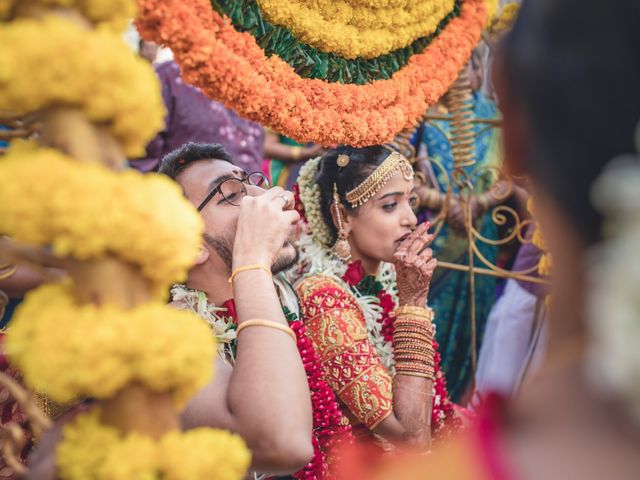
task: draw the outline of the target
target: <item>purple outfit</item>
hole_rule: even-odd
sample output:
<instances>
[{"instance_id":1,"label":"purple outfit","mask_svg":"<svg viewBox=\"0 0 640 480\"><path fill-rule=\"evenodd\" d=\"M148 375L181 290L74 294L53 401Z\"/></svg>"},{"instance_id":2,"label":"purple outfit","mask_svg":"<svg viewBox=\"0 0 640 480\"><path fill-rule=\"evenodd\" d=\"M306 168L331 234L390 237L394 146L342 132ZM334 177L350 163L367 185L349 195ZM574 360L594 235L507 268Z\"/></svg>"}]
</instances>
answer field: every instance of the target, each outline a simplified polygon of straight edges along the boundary
<instances>
[{"instance_id":1,"label":"purple outfit","mask_svg":"<svg viewBox=\"0 0 640 480\"><path fill-rule=\"evenodd\" d=\"M521 271L526 271L538 265L543 252L537 247L531 243L526 243L521 245L511 270L516 272ZM548 292L548 288L544 285L535 283L528 282L523 280L518 280L518 282L523 289L539 298L544 298ZM533 273L528 274L528 276L539 278L539 274L536 269Z\"/></svg>"},{"instance_id":2,"label":"purple outfit","mask_svg":"<svg viewBox=\"0 0 640 480\"><path fill-rule=\"evenodd\" d=\"M220 103L210 100L198 89L182 81L178 65L173 60L156 66L156 72L162 84L162 93L167 111L164 129L147 145L146 157L130 161L132 167L144 172L156 171L163 157L167 154L188 142L219 143L230 153L235 164L249 172L260 171L263 158L264 140L264 130L259 124L243 119Z\"/></svg>"}]
</instances>

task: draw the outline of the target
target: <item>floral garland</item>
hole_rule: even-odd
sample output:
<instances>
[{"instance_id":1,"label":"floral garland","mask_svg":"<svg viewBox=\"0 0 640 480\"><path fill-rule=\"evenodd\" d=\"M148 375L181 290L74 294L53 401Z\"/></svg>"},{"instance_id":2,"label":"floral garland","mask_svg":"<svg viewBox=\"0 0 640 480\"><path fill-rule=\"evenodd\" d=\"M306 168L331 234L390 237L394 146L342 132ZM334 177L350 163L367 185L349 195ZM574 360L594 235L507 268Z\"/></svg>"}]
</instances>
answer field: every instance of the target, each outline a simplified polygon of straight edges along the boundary
<instances>
[{"instance_id":1,"label":"floral garland","mask_svg":"<svg viewBox=\"0 0 640 480\"><path fill-rule=\"evenodd\" d=\"M240 438L205 428L184 433L171 428L188 399L211 380L215 344L203 322L190 313L177 311L158 301L145 302L147 286L164 299L168 284L185 275L196 256L201 240L202 220L175 183L162 176L143 176L132 171L117 173L102 166L28 143L18 143L0 161L0 231L20 243L50 248L56 256L71 256L83 275L95 280L102 270L101 261L137 266L112 279L121 289L94 291L86 304L74 295L83 287L70 281L41 287L29 293L12 319L5 345L10 361L19 367L30 387L63 404L86 396L105 401L132 387L148 402L158 393L166 393L174 402L157 404L162 413L153 429L166 432L161 439L148 438L126 413L118 400L112 403L119 427L100 424L97 413L68 425L57 453L57 465L61 479L177 479L201 478L241 480L251 457ZM131 156L142 152L148 140L163 124L164 108L158 82L150 65L136 58L116 34L101 26L93 30L86 20L122 16L134 10L133 0L25 1L15 5L4 0L0 7L10 22L0 24L0 42L8 47L0 51L0 109L19 115L32 113L57 131L55 141L89 142L85 147L97 147L104 135L112 138ZM86 130L100 139L78 137L79 132L61 129L46 112L70 109L84 113ZM126 309L116 306L125 301L136 305ZM67 12L67 7L83 10Z\"/></svg>"},{"instance_id":2,"label":"floral garland","mask_svg":"<svg viewBox=\"0 0 640 480\"><path fill-rule=\"evenodd\" d=\"M210 327L218 345L218 354L221 358L233 362L235 360L236 346L236 340L237 316L235 312L235 307L232 302L225 302L221 307L217 307L209 302L205 293L200 291L190 289L181 284L175 284L171 290L171 298L175 305L180 310L187 310L193 312L199 317L206 321Z\"/></svg>"},{"instance_id":3,"label":"floral garland","mask_svg":"<svg viewBox=\"0 0 640 480\"><path fill-rule=\"evenodd\" d=\"M517 18L520 8L520 4L516 2L512 2L504 5L499 14L495 16L489 27L489 31L491 35L499 35L507 30L511 29Z\"/></svg>"},{"instance_id":4,"label":"floral garland","mask_svg":"<svg viewBox=\"0 0 640 480\"><path fill-rule=\"evenodd\" d=\"M100 423L100 409L94 409L90 412L80 415L64 427L62 441L57 448L57 465L60 476L66 480L98 480L121 479L154 480L160 478L176 480L205 479L216 480L241 480L250 464L251 454L241 438L226 431L201 428L184 432L174 431L156 439L135 432L123 434L116 428Z\"/></svg>"},{"instance_id":5,"label":"floral garland","mask_svg":"<svg viewBox=\"0 0 640 480\"><path fill-rule=\"evenodd\" d=\"M457 77L478 40L487 17L484 0L464 0L460 12L421 54L414 55L407 65L387 80L379 80L366 85L345 85L300 78L287 63L274 56L268 58L250 34L238 32L204 0L138 0L140 8L139 29L145 38L153 39L172 48L186 81L199 87L212 98L220 100L243 116L258 122L301 142L311 141L321 145L344 144L361 146L384 143L391 140L398 132L415 124L425 111L441 97Z\"/></svg>"},{"instance_id":6,"label":"floral garland","mask_svg":"<svg viewBox=\"0 0 640 480\"><path fill-rule=\"evenodd\" d=\"M130 0L0 0L0 19L8 19L19 2L23 8L29 6L73 8L83 13L87 19L96 24L104 24L115 31L120 31L124 30L129 20L135 16L136 12L135 4Z\"/></svg>"},{"instance_id":7,"label":"floral garland","mask_svg":"<svg viewBox=\"0 0 640 480\"><path fill-rule=\"evenodd\" d=\"M602 394L617 397L635 423L640 425L640 357L638 353L638 339L640 335L640 304L638 298L638 286L640 282L640 272L637 249L640 241L640 197L638 187L640 180L640 170L637 156L630 155L614 160L614 166L608 167L594 185L592 195L594 205L604 216L604 241L594 249L589 260L590 268L588 273L589 289L587 311L590 346L585 370L592 387ZM636 145L640 146L640 133L636 139Z\"/></svg>"},{"instance_id":8,"label":"floral garland","mask_svg":"<svg viewBox=\"0 0 640 480\"><path fill-rule=\"evenodd\" d=\"M293 475L297 479L320 479L327 478L331 467L339 462L337 455L339 449L352 443L353 439L349 423L342 413L334 393L329 385L324 379L325 372L318 356L313 348L311 341L306 335L306 328L293 310L297 310L295 306L283 307L284 311L290 327L296 334L298 347L307 377L311 396L313 416L313 441L314 455L311 461L300 471ZM204 313L203 319L214 315L217 325L227 324L227 332L233 331L234 338L237 324L237 317L234 300L230 299L223 303L222 307L217 307L210 303L198 306L193 302L185 303L186 307L192 310ZM184 301L187 288L183 286L176 286L172 291L174 301ZM276 286L282 291L291 287L276 279ZM204 292L196 292L199 299L207 302ZM235 337L229 347L232 352L236 351ZM222 315L218 312L227 311L227 315Z\"/></svg>"},{"instance_id":9,"label":"floral garland","mask_svg":"<svg viewBox=\"0 0 640 480\"><path fill-rule=\"evenodd\" d=\"M286 28L302 41L322 51L335 53L347 59L364 58L373 58L407 46L419 38L433 34L442 20L454 7L454 0L415 1L407 4L402 7L372 8L368 6L354 6L343 0L318 0L312 3L304 0L257 0L265 18L275 24Z\"/></svg>"},{"instance_id":10,"label":"floral garland","mask_svg":"<svg viewBox=\"0 0 640 480\"><path fill-rule=\"evenodd\" d=\"M339 407L337 399L333 390L325 379L325 372L318 355L316 354L310 339L306 335L306 328L301 320L294 320L289 325L295 331L298 342L298 348L300 352L310 389L313 415L313 441L314 455L311 461L299 472L294 475L295 478L308 480L326 478L330 472L330 467L339 463L338 452L344 447L353 443L352 430L348 420L343 414Z\"/></svg>"},{"instance_id":11,"label":"floral garland","mask_svg":"<svg viewBox=\"0 0 640 480\"><path fill-rule=\"evenodd\" d=\"M321 202L321 192L316 180L321 157L317 157L306 162L300 170L296 190L300 201L295 204L303 209L298 211L303 216L310 227L313 236L317 241L326 246L331 245L335 239L325 222L320 208Z\"/></svg>"},{"instance_id":12,"label":"floral garland","mask_svg":"<svg viewBox=\"0 0 640 480\"><path fill-rule=\"evenodd\" d=\"M73 298L73 286L69 281L61 284L48 284L28 293L12 320L6 344L12 363L19 367L29 385L57 402L68 404L82 397L108 398L130 382L137 381L157 392L171 391L177 406L183 406L190 397L209 381L212 375L212 357L215 351L215 345L203 322L188 312L178 311L160 303L148 303L131 310L123 310L113 305L80 304Z\"/></svg>"},{"instance_id":13,"label":"floral garland","mask_svg":"<svg viewBox=\"0 0 640 480\"><path fill-rule=\"evenodd\" d=\"M171 282L183 278L194 261L201 243L202 220L174 182L161 175L144 175L132 170L117 173L97 164L80 164L56 150L36 147L28 142L16 142L0 162L0 232L9 235L18 241L37 246L51 246L56 255L73 257L82 260L99 258L108 254L113 254L140 267L144 275L152 282L158 297L164 298ZM35 181L33 172L46 172Z\"/></svg>"},{"instance_id":14,"label":"floral garland","mask_svg":"<svg viewBox=\"0 0 640 480\"><path fill-rule=\"evenodd\" d=\"M344 0L349 4L357 7L378 8L404 8L411 4L415 3L415 0Z\"/></svg>"},{"instance_id":15,"label":"floral garland","mask_svg":"<svg viewBox=\"0 0 640 480\"><path fill-rule=\"evenodd\" d=\"M500 0L484 0L486 11L486 18L484 28L488 28L495 17L500 8Z\"/></svg>"},{"instance_id":16,"label":"floral garland","mask_svg":"<svg viewBox=\"0 0 640 480\"><path fill-rule=\"evenodd\" d=\"M263 17L258 3L253 0L211 0L217 11L228 16L236 28L242 32L246 31L252 34L267 56L276 55L293 67L296 73L302 77L322 79L331 82L349 83L360 85L380 79L389 79L396 72L406 65L414 54L421 53L460 11L461 0L455 0L455 7L443 19L432 34L415 40L411 45L372 59L359 58L348 59L332 53L321 51L300 41L286 28L272 24Z\"/></svg>"},{"instance_id":17,"label":"floral garland","mask_svg":"<svg viewBox=\"0 0 640 480\"><path fill-rule=\"evenodd\" d=\"M132 55L125 43L111 31L100 30L88 31L60 17L52 15L39 20L21 19L5 24L0 31L0 44L12 46L0 50L0 109L24 115L59 105L80 108L91 122L106 125L115 138L121 143L126 154L133 157L143 155L147 144L164 125L165 110L161 95L159 82L152 68L143 60Z\"/></svg>"}]
</instances>

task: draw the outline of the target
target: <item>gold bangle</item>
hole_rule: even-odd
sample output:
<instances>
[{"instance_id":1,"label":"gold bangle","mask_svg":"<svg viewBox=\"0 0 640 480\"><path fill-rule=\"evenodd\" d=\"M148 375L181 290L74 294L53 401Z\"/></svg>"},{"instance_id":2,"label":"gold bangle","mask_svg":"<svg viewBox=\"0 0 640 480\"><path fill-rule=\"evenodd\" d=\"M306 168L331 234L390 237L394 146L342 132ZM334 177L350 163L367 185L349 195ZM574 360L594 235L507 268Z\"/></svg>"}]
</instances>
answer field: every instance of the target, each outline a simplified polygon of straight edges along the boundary
<instances>
[{"instance_id":1,"label":"gold bangle","mask_svg":"<svg viewBox=\"0 0 640 480\"><path fill-rule=\"evenodd\" d=\"M426 319L422 319L416 323L396 320L395 325L396 331L406 333L418 333L422 334L427 333L431 333L431 323L425 320Z\"/></svg>"},{"instance_id":2,"label":"gold bangle","mask_svg":"<svg viewBox=\"0 0 640 480\"><path fill-rule=\"evenodd\" d=\"M422 318L429 320L433 320L434 314L432 309L410 305L403 305L395 309L394 315L397 317L402 316L406 316Z\"/></svg>"},{"instance_id":3,"label":"gold bangle","mask_svg":"<svg viewBox=\"0 0 640 480\"><path fill-rule=\"evenodd\" d=\"M238 268L234 270L228 280L229 283L232 283L233 280L236 275L243 272L251 270L260 269L265 271L271 276L272 276L272 272L270 268L263 265L256 264L254 265L249 265L241 267Z\"/></svg>"},{"instance_id":4,"label":"gold bangle","mask_svg":"<svg viewBox=\"0 0 640 480\"><path fill-rule=\"evenodd\" d=\"M294 331L290 327L271 321L259 319L254 319L245 321L239 324L236 331L236 337L245 328L258 326L270 328L274 329L279 330L289 335L297 345L297 338Z\"/></svg>"},{"instance_id":5,"label":"gold bangle","mask_svg":"<svg viewBox=\"0 0 640 480\"><path fill-rule=\"evenodd\" d=\"M397 374L400 375L408 376L425 378L425 379L433 381L435 380L435 376L434 374L418 372L410 371L396 371Z\"/></svg>"}]
</instances>

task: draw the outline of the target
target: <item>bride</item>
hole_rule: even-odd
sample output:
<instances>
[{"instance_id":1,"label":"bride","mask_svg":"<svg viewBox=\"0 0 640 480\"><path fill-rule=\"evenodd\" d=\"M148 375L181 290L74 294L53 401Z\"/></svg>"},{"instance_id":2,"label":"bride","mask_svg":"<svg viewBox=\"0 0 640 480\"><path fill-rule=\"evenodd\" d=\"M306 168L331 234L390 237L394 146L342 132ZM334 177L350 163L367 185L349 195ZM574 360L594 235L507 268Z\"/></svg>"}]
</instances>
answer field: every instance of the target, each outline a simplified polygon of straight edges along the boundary
<instances>
[{"instance_id":1,"label":"bride","mask_svg":"<svg viewBox=\"0 0 640 480\"><path fill-rule=\"evenodd\" d=\"M432 325L433 313L427 305L429 285L436 263L429 245L433 238L428 232L428 224L418 225L413 210L416 199L412 167L406 158L386 145L363 148L341 147L306 163L301 172L298 186L299 206L306 221L305 230L298 243L300 261L295 276L301 316L314 349L321 361L324 379L333 390L343 416L341 423L351 429L355 437L382 437L385 444L402 442L426 449L430 445L432 434L437 437L460 423L447 393Z\"/></svg>"}]
</instances>

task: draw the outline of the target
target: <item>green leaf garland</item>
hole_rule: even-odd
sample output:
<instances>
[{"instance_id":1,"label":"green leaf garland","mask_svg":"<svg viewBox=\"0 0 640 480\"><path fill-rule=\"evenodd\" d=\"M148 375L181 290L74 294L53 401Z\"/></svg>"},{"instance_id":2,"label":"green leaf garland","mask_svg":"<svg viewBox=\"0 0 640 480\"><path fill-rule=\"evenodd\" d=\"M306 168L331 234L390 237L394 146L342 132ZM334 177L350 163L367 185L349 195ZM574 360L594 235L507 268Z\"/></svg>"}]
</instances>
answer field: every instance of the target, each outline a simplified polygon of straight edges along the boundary
<instances>
[{"instance_id":1,"label":"green leaf garland","mask_svg":"<svg viewBox=\"0 0 640 480\"><path fill-rule=\"evenodd\" d=\"M360 58L353 60L346 59L336 54L323 52L307 44L301 42L286 28L274 25L264 19L258 4L255 0L211 0L212 6L220 13L228 16L237 30L251 33L256 39L257 44L263 49L268 56L276 55L293 67L297 74L305 78L327 80L325 81L360 85L383 79L388 79L408 63L412 55L422 52L447 25L451 20L459 15L462 0L457 0L453 9L440 23L433 34L416 40L409 46L373 59Z\"/></svg>"}]
</instances>

